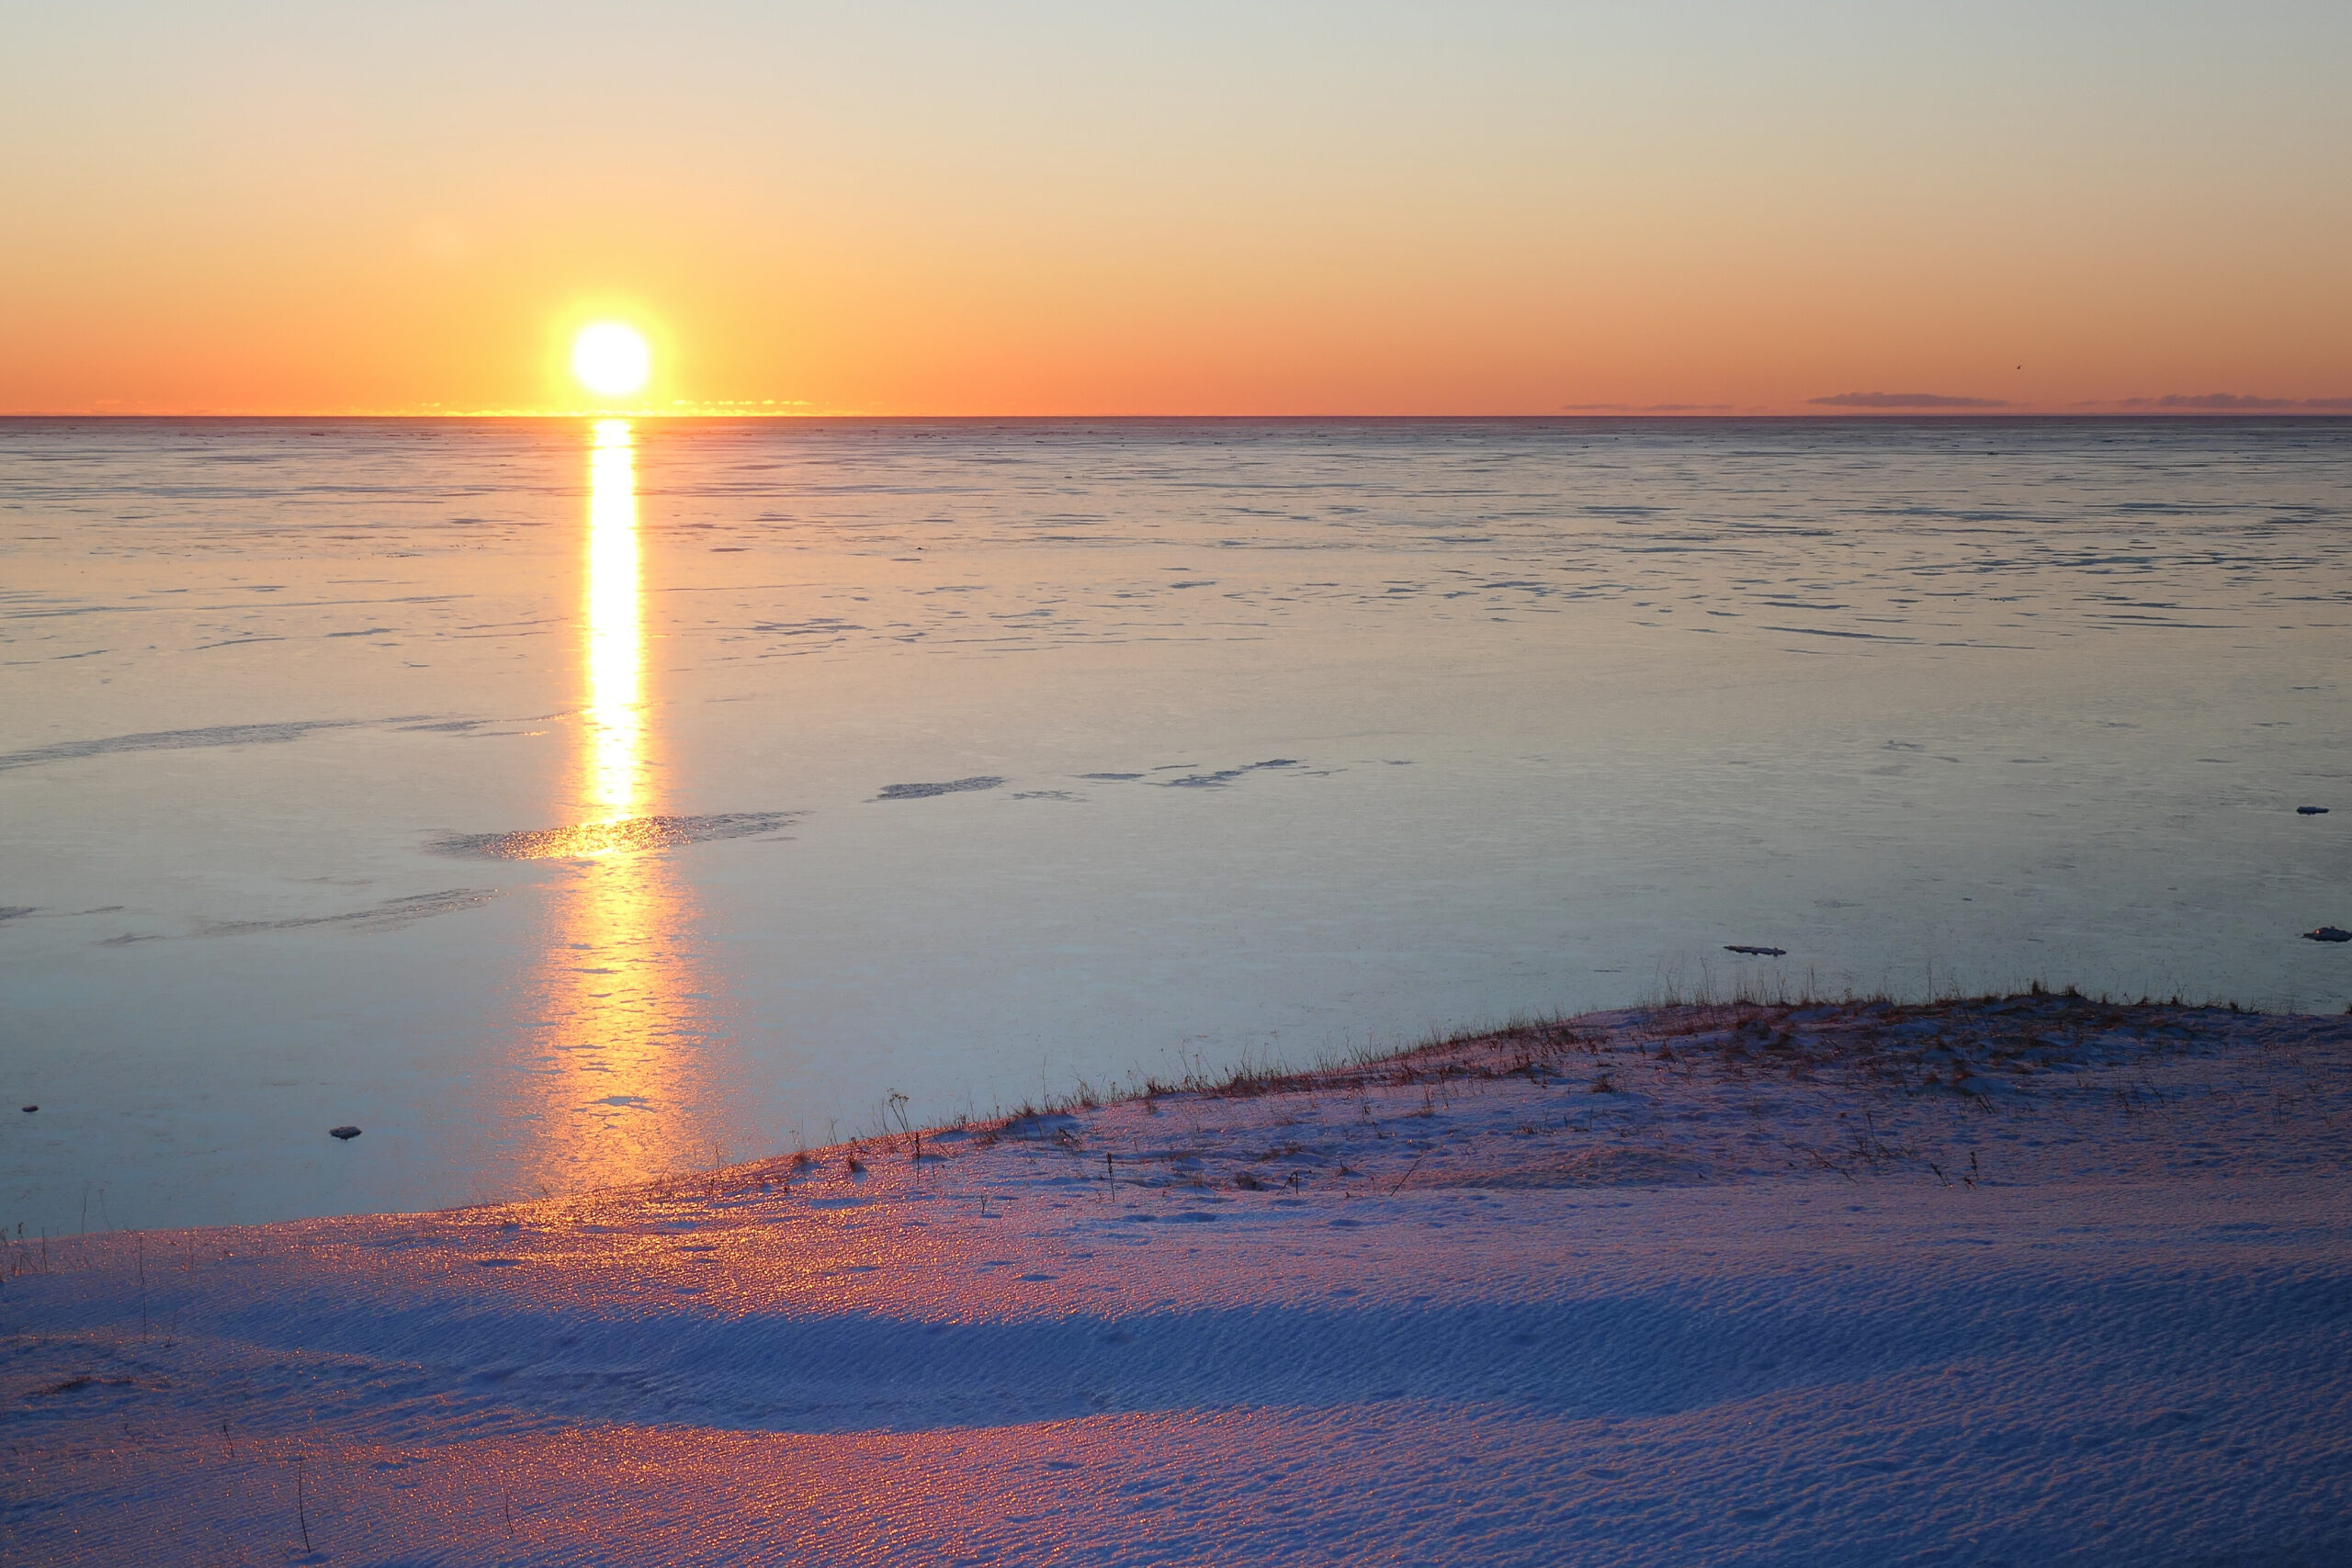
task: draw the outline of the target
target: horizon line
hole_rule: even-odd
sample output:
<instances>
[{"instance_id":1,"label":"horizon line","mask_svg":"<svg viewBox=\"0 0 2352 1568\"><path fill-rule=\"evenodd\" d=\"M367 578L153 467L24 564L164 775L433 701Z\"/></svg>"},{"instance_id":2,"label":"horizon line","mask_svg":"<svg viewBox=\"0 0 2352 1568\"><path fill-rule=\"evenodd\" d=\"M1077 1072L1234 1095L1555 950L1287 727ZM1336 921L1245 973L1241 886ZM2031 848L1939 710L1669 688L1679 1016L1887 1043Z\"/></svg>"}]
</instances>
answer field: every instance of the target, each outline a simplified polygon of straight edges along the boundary
<instances>
[{"instance_id":1,"label":"horizon line","mask_svg":"<svg viewBox=\"0 0 2352 1568\"><path fill-rule=\"evenodd\" d=\"M774 412L737 409L414 410L395 412L51 411L0 411L0 421L724 421L784 423L856 421L942 422L1336 422L1460 421L1703 423L1708 421L1999 423L2030 420L2352 420L2352 407L2325 406L2233 408L2099 406L2062 408L1875 408L1845 406L1815 410L1734 410L1587 409L1548 412L1175 412L952 413L948 412Z\"/></svg>"}]
</instances>

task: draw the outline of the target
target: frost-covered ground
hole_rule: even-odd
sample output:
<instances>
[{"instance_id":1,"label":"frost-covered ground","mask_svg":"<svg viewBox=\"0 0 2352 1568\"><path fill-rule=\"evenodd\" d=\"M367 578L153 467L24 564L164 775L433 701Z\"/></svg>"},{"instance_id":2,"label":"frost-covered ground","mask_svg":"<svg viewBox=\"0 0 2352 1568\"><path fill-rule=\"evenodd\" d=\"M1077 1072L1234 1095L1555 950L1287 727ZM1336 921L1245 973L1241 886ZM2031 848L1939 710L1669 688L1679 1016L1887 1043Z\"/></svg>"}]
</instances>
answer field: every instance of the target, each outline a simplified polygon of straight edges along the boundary
<instances>
[{"instance_id":1,"label":"frost-covered ground","mask_svg":"<svg viewBox=\"0 0 2352 1568\"><path fill-rule=\"evenodd\" d=\"M506 1207L14 1246L0 1304L6 1562L1318 1562L2323 1564L2352 1562L2352 1236L2346 1198L2352 1021L2033 998L1928 1007L1682 1008L1602 1015L1432 1048L1389 1063L848 1146L640 1189Z\"/></svg>"}]
</instances>

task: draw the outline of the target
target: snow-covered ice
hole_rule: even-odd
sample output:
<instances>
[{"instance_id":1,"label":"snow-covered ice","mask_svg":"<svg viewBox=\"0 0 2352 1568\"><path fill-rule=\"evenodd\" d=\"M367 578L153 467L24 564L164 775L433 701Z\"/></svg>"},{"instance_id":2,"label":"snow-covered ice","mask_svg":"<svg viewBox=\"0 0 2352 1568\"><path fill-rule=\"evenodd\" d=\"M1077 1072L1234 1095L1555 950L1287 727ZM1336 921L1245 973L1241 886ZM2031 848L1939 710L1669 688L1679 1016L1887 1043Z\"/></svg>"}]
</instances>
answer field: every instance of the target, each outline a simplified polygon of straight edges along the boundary
<instances>
[{"instance_id":1,"label":"snow-covered ice","mask_svg":"<svg viewBox=\"0 0 2352 1568\"><path fill-rule=\"evenodd\" d=\"M2352 1557L2352 1249L2345 1196L2352 1021L2033 997L1989 1002L1653 1009L1530 1026L1394 1059L850 1145L634 1189L495 1207L221 1230L12 1240L0 1308L6 1369L3 1558L22 1562L731 1562L2320 1563Z\"/></svg>"}]
</instances>

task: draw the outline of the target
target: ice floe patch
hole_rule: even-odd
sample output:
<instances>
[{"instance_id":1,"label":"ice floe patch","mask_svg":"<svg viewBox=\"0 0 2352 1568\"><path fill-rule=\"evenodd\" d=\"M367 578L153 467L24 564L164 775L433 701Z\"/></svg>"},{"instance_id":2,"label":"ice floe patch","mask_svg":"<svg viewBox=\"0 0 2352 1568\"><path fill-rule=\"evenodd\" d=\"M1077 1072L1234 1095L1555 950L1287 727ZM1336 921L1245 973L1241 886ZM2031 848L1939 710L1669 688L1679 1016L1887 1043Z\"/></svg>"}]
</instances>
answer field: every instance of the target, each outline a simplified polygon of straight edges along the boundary
<instances>
[{"instance_id":1,"label":"ice floe patch","mask_svg":"<svg viewBox=\"0 0 2352 1568\"><path fill-rule=\"evenodd\" d=\"M1295 768L1301 765L1296 759L1277 758L1213 772L1197 772L1175 778L1148 781L1160 787L1194 788L1211 788L1223 787L1252 773L1266 770Z\"/></svg>"},{"instance_id":2,"label":"ice floe patch","mask_svg":"<svg viewBox=\"0 0 2352 1568\"><path fill-rule=\"evenodd\" d=\"M158 732L150 732L54 743L0 754L0 770L118 753L289 742L316 731L362 728L368 720L317 720L222 726Z\"/></svg>"},{"instance_id":3,"label":"ice floe patch","mask_svg":"<svg viewBox=\"0 0 2352 1568\"><path fill-rule=\"evenodd\" d=\"M519 733L488 727L519 721L485 718L435 719L430 716L402 716L384 718L314 720L229 725L72 740L0 753L0 771L122 753L289 743L314 733L386 728L399 731L491 736Z\"/></svg>"},{"instance_id":4,"label":"ice floe patch","mask_svg":"<svg viewBox=\"0 0 2352 1568\"><path fill-rule=\"evenodd\" d=\"M875 799L884 801L929 798L953 794L988 790L999 787L1006 782L1002 777L994 775L975 775L960 779L942 782L898 784L884 786Z\"/></svg>"},{"instance_id":5,"label":"ice floe patch","mask_svg":"<svg viewBox=\"0 0 2352 1568\"><path fill-rule=\"evenodd\" d=\"M1196 763L1167 764L1144 773L1102 772L1075 775L1082 780L1105 783L1143 782L1159 787L1197 789L1225 787L1254 773L1268 770L1287 770L1305 766L1298 759L1276 758L1227 768L1208 770ZM1154 777L1167 773L1180 775L1173 777Z\"/></svg>"},{"instance_id":6,"label":"ice floe patch","mask_svg":"<svg viewBox=\"0 0 2352 1568\"><path fill-rule=\"evenodd\" d=\"M445 836L426 845L433 853L460 858L520 861L589 856L616 852L641 852L685 845L752 837L785 829L805 814L798 812L758 812L684 816L653 816L506 832Z\"/></svg>"},{"instance_id":7,"label":"ice floe patch","mask_svg":"<svg viewBox=\"0 0 2352 1568\"><path fill-rule=\"evenodd\" d=\"M315 928L331 928L365 932L390 931L430 917L478 907L501 896L496 889L458 887L389 899L365 908L329 915L296 917L271 920L216 922L204 926L198 934L209 936L230 936Z\"/></svg>"}]
</instances>

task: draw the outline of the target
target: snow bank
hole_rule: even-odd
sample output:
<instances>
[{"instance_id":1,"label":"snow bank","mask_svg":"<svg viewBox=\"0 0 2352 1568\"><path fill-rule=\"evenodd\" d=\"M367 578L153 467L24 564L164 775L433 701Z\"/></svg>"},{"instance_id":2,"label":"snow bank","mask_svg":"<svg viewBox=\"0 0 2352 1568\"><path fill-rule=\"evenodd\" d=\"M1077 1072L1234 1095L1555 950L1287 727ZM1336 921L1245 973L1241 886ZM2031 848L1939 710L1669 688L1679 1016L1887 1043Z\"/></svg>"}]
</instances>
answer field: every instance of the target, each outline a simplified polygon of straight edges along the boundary
<instances>
[{"instance_id":1,"label":"snow bank","mask_svg":"<svg viewBox=\"0 0 2352 1568\"><path fill-rule=\"evenodd\" d=\"M2322 1562L2352 1557L2352 1260L2343 1191L2352 1021L2033 998L1937 1007L1689 1008L1601 1015L1434 1047L1395 1061L818 1152L637 1190L454 1213L13 1245L0 1312L6 1340L6 1557L28 1562Z\"/></svg>"}]
</instances>

